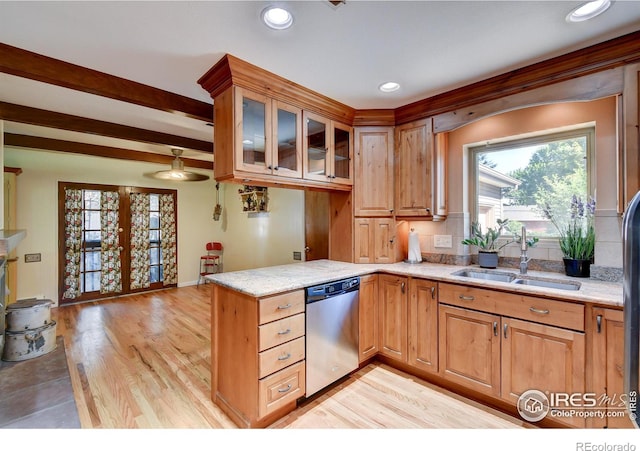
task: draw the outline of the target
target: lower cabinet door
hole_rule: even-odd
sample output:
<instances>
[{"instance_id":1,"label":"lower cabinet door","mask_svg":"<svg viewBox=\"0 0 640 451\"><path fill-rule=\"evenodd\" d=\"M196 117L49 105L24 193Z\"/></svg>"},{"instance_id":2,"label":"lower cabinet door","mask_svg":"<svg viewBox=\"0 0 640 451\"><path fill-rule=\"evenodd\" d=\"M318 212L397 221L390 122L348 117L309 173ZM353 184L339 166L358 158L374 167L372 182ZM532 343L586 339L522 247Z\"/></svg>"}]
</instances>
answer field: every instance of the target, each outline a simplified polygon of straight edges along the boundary
<instances>
[{"instance_id":1,"label":"lower cabinet door","mask_svg":"<svg viewBox=\"0 0 640 451\"><path fill-rule=\"evenodd\" d=\"M440 304L439 309L439 345L440 351L439 358L440 374L447 379L458 384L488 395L499 397L500 393L500 330L501 320L500 316Z\"/></svg>"},{"instance_id":2,"label":"lower cabinet door","mask_svg":"<svg viewBox=\"0 0 640 451\"><path fill-rule=\"evenodd\" d=\"M550 402L550 410L546 417L578 427L585 427L585 418L574 411L583 410L583 401L581 397L585 390L585 333L503 317L502 372L502 398L516 405L521 394L529 390L537 390L546 394ZM575 398L567 399L571 394L577 394Z\"/></svg>"},{"instance_id":3,"label":"lower cabinet door","mask_svg":"<svg viewBox=\"0 0 640 451\"><path fill-rule=\"evenodd\" d=\"M409 283L410 287L409 291L408 336L408 363L413 366L429 372L438 372L438 307L437 282L420 279L411 279Z\"/></svg>"}]
</instances>

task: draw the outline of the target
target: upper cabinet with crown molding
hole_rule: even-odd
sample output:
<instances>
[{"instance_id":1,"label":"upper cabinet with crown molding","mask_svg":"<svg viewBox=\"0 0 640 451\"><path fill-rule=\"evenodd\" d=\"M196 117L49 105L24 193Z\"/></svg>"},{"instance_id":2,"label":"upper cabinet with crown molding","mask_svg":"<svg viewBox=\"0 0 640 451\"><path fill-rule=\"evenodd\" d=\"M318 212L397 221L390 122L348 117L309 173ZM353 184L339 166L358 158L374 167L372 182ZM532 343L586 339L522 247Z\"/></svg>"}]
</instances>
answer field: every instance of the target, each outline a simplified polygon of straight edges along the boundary
<instances>
[{"instance_id":1,"label":"upper cabinet with crown molding","mask_svg":"<svg viewBox=\"0 0 640 451\"><path fill-rule=\"evenodd\" d=\"M231 181L256 185L322 189L337 191L350 191L353 180L353 133L350 125L353 121L355 110L276 75L229 55L226 55L199 80L200 85L209 92L214 101L214 173L216 181ZM320 125L321 131L308 124Z\"/></svg>"}]
</instances>

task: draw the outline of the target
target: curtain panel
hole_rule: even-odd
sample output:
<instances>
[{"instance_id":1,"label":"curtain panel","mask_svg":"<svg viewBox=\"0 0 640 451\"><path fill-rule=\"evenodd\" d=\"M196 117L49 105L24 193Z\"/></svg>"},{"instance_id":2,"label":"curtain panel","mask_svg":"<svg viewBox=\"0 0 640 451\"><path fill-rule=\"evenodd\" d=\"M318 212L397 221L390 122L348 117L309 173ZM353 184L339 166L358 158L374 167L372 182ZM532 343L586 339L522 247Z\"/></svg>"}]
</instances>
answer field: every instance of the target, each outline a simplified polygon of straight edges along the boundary
<instances>
[{"instance_id":1,"label":"curtain panel","mask_svg":"<svg viewBox=\"0 0 640 451\"><path fill-rule=\"evenodd\" d=\"M150 202L148 193L130 193L130 200L130 290L146 288L150 287L150 266L149 243Z\"/></svg>"},{"instance_id":2,"label":"curtain panel","mask_svg":"<svg viewBox=\"0 0 640 451\"><path fill-rule=\"evenodd\" d=\"M170 194L162 194L160 197L160 228L161 250L163 269L163 285L177 284L177 248L176 227L175 208L174 195Z\"/></svg>"},{"instance_id":3,"label":"curtain panel","mask_svg":"<svg viewBox=\"0 0 640 451\"><path fill-rule=\"evenodd\" d=\"M67 189L65 191L64 213L65 217L64 245L65 251L65 259L63 299L76 299L80 294L80 272L81 256L82 234L82 190L78 189Z\"/></svg>"},{"instance_id":4,"label":"curtain panel","mask_svg":"<svg viewBox=\"0 0 640 451\"><path fill-rule=\"evenodd\" d=\"M101 212L101 269L100 294L113 293L118 293L122 291L122 284L121 261L120 257L121 249L119 239L119 215L120 197L118 192L102 191L100 204Z\"/></svg>"}]
</instances>

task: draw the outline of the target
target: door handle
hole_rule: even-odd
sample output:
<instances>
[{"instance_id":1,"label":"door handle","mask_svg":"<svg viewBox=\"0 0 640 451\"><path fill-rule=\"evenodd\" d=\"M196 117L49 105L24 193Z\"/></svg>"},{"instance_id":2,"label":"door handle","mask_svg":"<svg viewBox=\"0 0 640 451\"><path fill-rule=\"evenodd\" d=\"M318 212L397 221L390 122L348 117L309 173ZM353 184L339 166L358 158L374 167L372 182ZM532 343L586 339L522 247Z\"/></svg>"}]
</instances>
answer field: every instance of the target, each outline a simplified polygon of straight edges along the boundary
<instances>
[{"instance_id":1,"label":"door handle","mask_svg":"<svg viewBox=\"0 0 640 451\"><path fill-rule=\"evenodd\" d=\"M310 252L310 248L309 246L305 246L304 251L306 252L304 253L308 253Z\"/></svg>"}]
</instances>

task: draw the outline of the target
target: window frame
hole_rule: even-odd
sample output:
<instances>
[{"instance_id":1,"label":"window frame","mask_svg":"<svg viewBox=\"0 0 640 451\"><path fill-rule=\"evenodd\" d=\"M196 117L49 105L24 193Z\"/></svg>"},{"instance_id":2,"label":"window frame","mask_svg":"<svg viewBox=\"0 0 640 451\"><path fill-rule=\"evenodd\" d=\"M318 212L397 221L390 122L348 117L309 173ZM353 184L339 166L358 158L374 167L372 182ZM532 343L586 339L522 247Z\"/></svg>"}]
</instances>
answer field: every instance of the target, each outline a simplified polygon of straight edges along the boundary
<instances>
[{"instance_id":1,"label":"window frame","mask_svg":"<svg viewBox=\"0 0 640 451\"><path fill-rule=\"evenodd\" d=\"M561 129L543 130L528 134L503 137L464 145L468 155L469 185L469 210L471 223L479 219L479 211L478 194L479 190L478 163L478 155L490 151L498 151L513 148L527 147L539 144L544 144L570 138L586 137L586 170L588 195L595 195L596 170L595 166L596 158L596 126L594 122L572 125ZM559 237L546 236L543 240L554 240ZM501 237L509 237L513 235L502 234Z\"/></svg>"}]
</instances>

